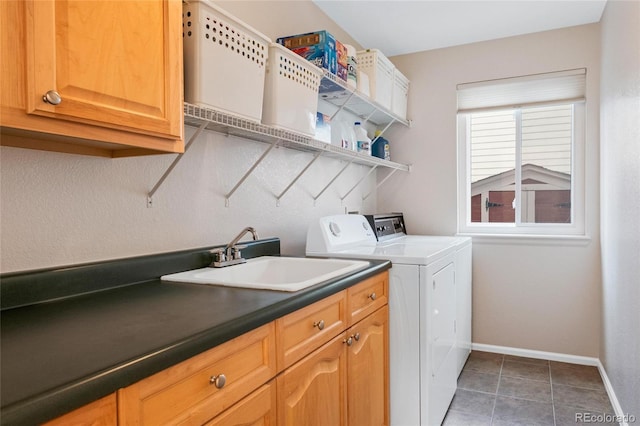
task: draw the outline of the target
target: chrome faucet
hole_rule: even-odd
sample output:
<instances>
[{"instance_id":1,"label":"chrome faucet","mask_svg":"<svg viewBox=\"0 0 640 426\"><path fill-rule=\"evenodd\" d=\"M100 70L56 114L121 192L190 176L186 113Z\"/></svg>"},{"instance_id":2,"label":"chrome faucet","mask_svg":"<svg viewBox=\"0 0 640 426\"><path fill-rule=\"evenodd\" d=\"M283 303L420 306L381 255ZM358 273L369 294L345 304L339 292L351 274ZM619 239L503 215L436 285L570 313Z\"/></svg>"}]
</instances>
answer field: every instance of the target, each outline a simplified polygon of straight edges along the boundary
<instances>
[{"instance_id":1,"label":"chrome faucet","mask_svg":"<svg viewBox=\"0 0 640 426\"><path fill-rule=\"evenodd\" d=\"M223 248L214 249L210 251L214 256L214 260L210 265L210 267L222 267L234 265L246 262L246 259L242 258L240 250L246 248L246 246L238 246L237 243L244 235L250 232L252 235L254 241L259 238L256 231L253 227L246 227Z\"/></svg>"}]
</instances>

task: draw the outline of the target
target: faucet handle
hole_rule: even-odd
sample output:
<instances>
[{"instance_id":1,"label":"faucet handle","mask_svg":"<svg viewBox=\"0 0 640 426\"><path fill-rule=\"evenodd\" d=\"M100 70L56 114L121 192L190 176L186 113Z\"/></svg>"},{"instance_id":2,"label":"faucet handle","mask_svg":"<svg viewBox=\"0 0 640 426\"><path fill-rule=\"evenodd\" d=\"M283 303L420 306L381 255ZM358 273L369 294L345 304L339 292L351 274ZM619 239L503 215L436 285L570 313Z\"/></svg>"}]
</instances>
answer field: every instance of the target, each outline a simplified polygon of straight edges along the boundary
<instances>
[{"instance_id":1,"label":"faucet handle","mask_svg":"<svg viewBox=\"0 0 640 426\"><path fill-rule=\"evenodd\" d=\"M242 259L241 252L241 250L247 247L246 245L236 245L231 248L230 260L233 259L233 260Z\"/></svg>"},{"instance_id":2,"label":"faucet handle","mask_svg":"<svg viewBox=\"0 0 640 426\"><path fill-rule=\"evenodd\" d=\"M210 253L214 255L214 260L217 262L225 262L227 259L227 255L224 248L216 248L218 249L214 249L210 250Z\"/></svg>"}]
</instances>

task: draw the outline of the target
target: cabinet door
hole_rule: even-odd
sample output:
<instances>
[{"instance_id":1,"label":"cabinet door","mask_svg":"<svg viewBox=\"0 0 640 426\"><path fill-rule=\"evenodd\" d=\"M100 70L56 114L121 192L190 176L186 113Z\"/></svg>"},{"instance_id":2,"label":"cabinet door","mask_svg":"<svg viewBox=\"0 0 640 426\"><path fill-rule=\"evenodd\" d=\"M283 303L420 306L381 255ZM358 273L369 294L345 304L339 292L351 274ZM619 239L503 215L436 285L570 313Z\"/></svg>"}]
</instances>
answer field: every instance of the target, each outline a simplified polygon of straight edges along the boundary
<instances>
[{"instance_id":1,"label":"cabinet door","mask_svg":"<svg viewBox=\"0 0 640 426\"><path fill-rule=\"evenodd\" d=\"M180 31L181 13L181 2L176 0L113 1L57 0L26 0L27 90L27 113L46 116L118 129L125 128L129 131L174 139L182 139L182 56ZM49 91L56 91L62 99L58 106L45 102L42 97Z\"/></svg>"},{"instance_id":2,"label":"cabinet door","mask_svg":"<svg viewBox=\"0 0 640 426\"><path fill-rule=\"evenodd\" d=\"M278 426L323 425L330 425L335 426L346 425L347 383L347 354L345 340L347 334L343 333L284 371L277 379L278 394L277 405Z\"/></svg>"},{"instance_id":3,"label":"cabinet door","mask_svg":"<svg viewBox=\"0 0 640 426\"><path fill-rule=\"evenodd\" d=\"M238 426L242 425L263 426L275 426L276 422L276 384L274 379L246 397L210 422L204 426Z\"/></svg>"},{"instance_id":4,"label":"cabinet door","mask_svg":"<svg viewBox=\"0 0 640 426\"><path fill-rule=\"evenodd\" d=\"M350 426L380 426L389 424L389 351L388 347L389 335L389 321L388 306L380 309L349 329L346 334L354 340L348 350L348 417Z\"/></svg>"}]
</instances>

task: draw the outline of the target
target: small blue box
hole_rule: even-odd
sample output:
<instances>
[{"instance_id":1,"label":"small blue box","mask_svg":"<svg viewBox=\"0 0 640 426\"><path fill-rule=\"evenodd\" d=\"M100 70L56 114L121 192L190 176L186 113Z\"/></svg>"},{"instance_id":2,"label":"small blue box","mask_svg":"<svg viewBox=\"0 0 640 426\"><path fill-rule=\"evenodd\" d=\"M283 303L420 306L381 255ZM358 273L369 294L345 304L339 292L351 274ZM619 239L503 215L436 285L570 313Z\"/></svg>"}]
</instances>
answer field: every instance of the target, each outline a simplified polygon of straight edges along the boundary
<instances>
[{"instance_id":1,"label":"small blue box","mask_svg":"<svg viewBox=\"0 0 640 426\"><path fill-rule=\"evenodd\" d=\"M316 115L316 120L315 139L329 144L331 143L331 130L330 117L318 111Z\"/></svg>"},{"instance_id":2,"label":"small blue box","mask_svg":"<svg viewBox=\"0 0 640 426\"><path fill-rule=\"evenodd\" d=\"M326 69L334 75L337 71L337 63L336 40L328 31L323 30L319 31L278 38L277 42L282 45L308 60L318 67Z\"/></svg>"}]
</instances>

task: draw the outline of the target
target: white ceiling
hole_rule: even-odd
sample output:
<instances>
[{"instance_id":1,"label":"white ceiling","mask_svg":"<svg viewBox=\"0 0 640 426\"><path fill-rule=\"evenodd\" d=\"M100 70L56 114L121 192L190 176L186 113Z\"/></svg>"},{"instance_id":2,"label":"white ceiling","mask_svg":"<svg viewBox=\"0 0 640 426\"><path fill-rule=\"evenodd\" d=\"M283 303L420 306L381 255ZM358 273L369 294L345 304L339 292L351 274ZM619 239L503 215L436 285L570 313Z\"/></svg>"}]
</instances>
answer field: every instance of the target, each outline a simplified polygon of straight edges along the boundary
<instances>
[{"instance_id":1,"label":"white ceiling","mask_svg":"<svg viewBox=\"0 0 640 426\"><path fill-rule=\"evenodd\" d=\"M423 0L313 0L316 5L365 48L377 48L387 56L391 56L464 44L596 22L600 20L606 0Z\"/></svg>"}]
</instances>

